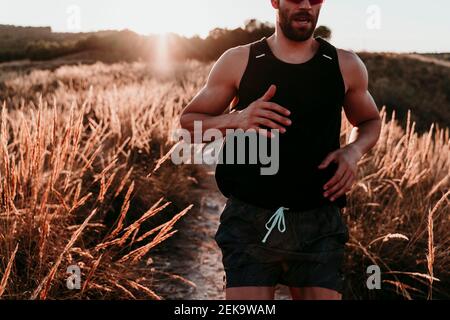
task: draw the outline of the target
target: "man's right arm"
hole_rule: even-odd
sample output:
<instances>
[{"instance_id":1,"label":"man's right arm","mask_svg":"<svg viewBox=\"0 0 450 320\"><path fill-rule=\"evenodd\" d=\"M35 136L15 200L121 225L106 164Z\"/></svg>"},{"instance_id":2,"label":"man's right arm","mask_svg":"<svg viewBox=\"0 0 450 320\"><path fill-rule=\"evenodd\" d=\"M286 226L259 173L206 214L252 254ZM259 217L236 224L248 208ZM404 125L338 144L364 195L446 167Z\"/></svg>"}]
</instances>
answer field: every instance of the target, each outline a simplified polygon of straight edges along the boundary
<instances>
[{"instance_id":1,"label":"man's right arm","mask_svg":"<svg viewBox=\"0 0 450 320\"><path fill-rule=\"evenodd\" d=\"M277 129L282 133L286 132L285 126L291 126L291 121L286 117L290 115L290 111L273 102L269 102L275 94L277 89L275 85L271 85L262 97L253 102L243 110L234 113L222 114L236 96L238 87L248 62L249 50L249 46L240 46L228 50L220 57L213 67L208 77L206 84L187 106L182 112L180 120L181 127L189 131L192 137L194 134L194 122L198 121L202 121L202 130L206 130L214 128L220 130L224 136L227 129L241 129L245 131L251 129L259 130L265 127L269 129ZM262 132L271 138L274 135L270 132ZM201 132L199 136L204 136Z\"/></svg>"},{"instance_id":2,"label":"man's right arm","mask_svg":"<svg viewBox=\"0 0 450 320\"><path fill-rule=\"evenodd\" d=\"M249 47L240 46L228 50L219 58L210 71L206 84L197 94L182 112L180 120L181 127L188 130L193 134L194 128L194 121L202 121L202 129L205 130L212 128L219 129L223 134L228 129L236 129L239 125L236 117L237 113L223 114L223 113L236 96L239 78L240 80L247 64Z\"/></svg>"}]
</instances>

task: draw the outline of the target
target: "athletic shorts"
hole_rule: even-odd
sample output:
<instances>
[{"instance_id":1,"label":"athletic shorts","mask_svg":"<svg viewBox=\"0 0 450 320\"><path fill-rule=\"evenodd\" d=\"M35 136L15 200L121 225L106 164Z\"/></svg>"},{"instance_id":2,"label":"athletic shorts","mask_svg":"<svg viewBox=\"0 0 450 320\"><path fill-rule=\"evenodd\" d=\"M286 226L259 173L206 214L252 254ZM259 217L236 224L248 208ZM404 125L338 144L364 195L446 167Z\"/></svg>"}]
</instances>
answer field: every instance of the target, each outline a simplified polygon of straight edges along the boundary
<instances>
[{"instance_id":1,"label":"athletic shorts","mask_svg":"<svg viewBox=\"0 0 450 320\"><path fill-rule=\"evenodd\" d=\"M342 270L345 244L349 239L348 228L341 214L341 208L332 203L313 209L301 211L296 211L282 207L277 210L270 210L247 203L232 196L228 199L220 217L220 223L214 238L222 253L222 261L224 268L224 288L244 286L262 286L267 287L281 284L291 287L316 287L327 288L342 293L344 278Z\"/></svg>"}]
</instances>

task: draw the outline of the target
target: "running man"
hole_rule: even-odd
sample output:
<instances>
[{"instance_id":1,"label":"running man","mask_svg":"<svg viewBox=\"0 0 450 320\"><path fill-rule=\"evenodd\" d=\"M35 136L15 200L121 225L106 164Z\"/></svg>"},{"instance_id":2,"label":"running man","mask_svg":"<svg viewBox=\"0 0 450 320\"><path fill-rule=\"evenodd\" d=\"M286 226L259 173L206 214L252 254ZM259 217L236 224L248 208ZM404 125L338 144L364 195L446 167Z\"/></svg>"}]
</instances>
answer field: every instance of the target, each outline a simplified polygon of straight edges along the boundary
<instances>
[{"instance_id":1,"label":"running man","mask_svg":"<svg viewBox=\"0 0 450 320\"><path fill-rule=\"evenodd\" d=\"M277 17L275 33L258 41L229 49L215 62L205 85L186 107L180 119L181 126L193 133L195 121L201 121L203 130L218 129L225 135L227 129L266 129L258 133L278 137L279 169L274 175L262 175L259 169L263 164L218 163L215 176L219 189L229 199L221 215L215 239L222 252L222 260L225 272L226 299L274 299L275 287L279 283L288 286L293 299L342 299L344 273L342 269L345 245L349 238L347 225L341 215L347 204L347 194L356 180L359 160L378 142L381 128L381 121L378 109L368 90L368 75L366 67L356 54L336 48L324 39L313 37L323 0L270 0ZM340 146L341 115L342 108L354 129L346 146ZM220 154L225 155L225 146L234 141L227 135ZM223 113L230 105L237 112Z\"/></svg>"}]
</instances>

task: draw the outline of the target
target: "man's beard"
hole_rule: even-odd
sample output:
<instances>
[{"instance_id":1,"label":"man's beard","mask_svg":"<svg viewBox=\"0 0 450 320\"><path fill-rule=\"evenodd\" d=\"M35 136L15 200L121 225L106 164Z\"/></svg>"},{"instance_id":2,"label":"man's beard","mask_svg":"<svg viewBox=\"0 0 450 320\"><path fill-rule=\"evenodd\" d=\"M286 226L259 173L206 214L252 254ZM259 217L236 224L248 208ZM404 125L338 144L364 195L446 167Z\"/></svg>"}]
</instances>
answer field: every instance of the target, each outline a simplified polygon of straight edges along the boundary
<instances>
[{"instance_id":1,"label":"man's beard","mask_svg":"<svg viewBox=\"0 0 450 320\"><path fill-rule=\"evenodd\" d=\"M303 12L304 13L298 13L290 17L287 11L280 8L279 25L284 35L289 39L293 41L297 41L301 42L310 39L313 35L316 27L317 21L316 17L307 13ZM296 28L293 26L293 22L300 17L308 18L310 22L308 27Z\"/></svg>"}]
</instances>

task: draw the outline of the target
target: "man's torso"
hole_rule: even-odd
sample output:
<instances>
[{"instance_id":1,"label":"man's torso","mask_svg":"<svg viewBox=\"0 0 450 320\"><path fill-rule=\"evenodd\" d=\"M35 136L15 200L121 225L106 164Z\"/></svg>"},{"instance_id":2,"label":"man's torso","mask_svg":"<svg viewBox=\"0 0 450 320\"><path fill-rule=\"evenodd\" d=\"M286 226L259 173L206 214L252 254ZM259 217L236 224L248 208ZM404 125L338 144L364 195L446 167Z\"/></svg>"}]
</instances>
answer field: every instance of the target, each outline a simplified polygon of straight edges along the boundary
<instances>
[{"instance_id":1,"label":"man's torso","mask_svg":"<svg viewBox=\"0 0 450 320\"><path fill-rule=\"evenodd\" d=\"M274 175L262 175L260 170L263 164L242 164L218 163L216 170L216 178L219 188L226 197L233 196L264 207L273 208L280 206L308 209L329 202L323 195L322 187L332 176L336 168L333 164L323 171L317 168L328 153L340 148L341 113L346 91L346 85L340 69L338 50L321 38L316 39L320 45L315 55L306 62L297 64L284 62L276 57L271 50L266 37L249 45L247 65L239 82L234 108L241 111L254 101L261 97L273 83L277 86L276 95L270 100L290 110L292 123L285 134L280 134L279 145L279 171ZM221 159L226 160L226 145L233 142L227 138L221 151ZM335 201L341 208L347 203L344 196ZM246 144L246 151L248 154L250 146Z\"/></svg>"}]
</instances>

